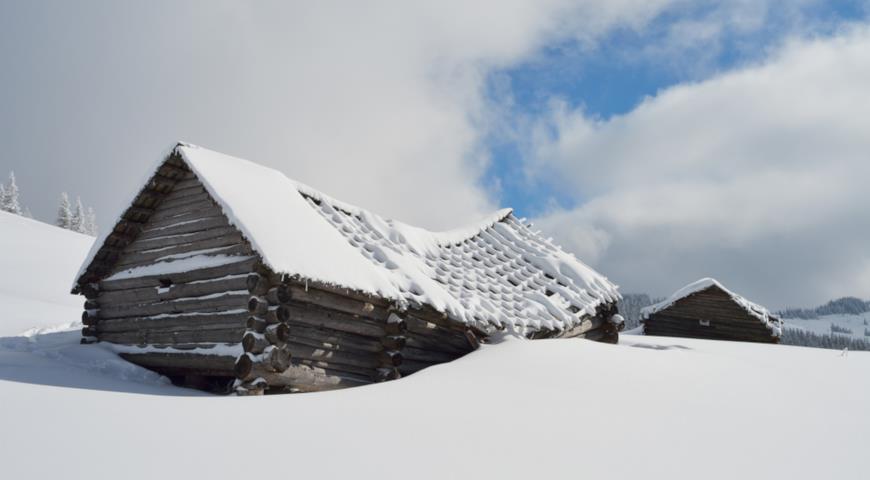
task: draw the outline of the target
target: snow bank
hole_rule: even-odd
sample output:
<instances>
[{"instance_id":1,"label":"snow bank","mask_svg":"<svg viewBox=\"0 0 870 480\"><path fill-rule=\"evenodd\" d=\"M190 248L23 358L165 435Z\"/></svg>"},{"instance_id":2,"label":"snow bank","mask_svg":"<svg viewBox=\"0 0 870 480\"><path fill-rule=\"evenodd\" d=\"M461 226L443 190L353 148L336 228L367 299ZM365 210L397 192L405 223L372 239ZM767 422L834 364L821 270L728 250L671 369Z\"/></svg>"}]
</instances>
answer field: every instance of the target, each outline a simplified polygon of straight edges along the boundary
<instances>
[{"instance_id":1,"label":"snow bank","mask_svg":"<svg viewBox=\"0 0 870 480\"><path fill-rule=\"evenodd\" d=\"M81 315L82 297L69 295L69 284L94 241L92 237L6 212L0 212L0 298L0 303L4 308L4 316L0 320L0 335L14 334L35 326L55 324L76 320Z\"/></svg>"},{"instance_id":2,"label":"snow bank","mask_svg":"<svg viewBox=\"0 0 870 480\"><path fill-rule=\"evenodd\" d=\"M0 451L5 478L131 479L176 478L238 478L250 476L252 464L263 470L290 468L295 477L379 479L512 478L705 479L763 478L814 479L864 479L870 417L864 413L870 400L870 354L783 346L656 337L623 337L619 346L576 340L505 341L397 381L334 392L258 397L194 397L198 392L176 389L97 345L79 346L77 333L60 331L16 339L0 339L0 425L15 436ZM257 459L239 459L239 441L251 440Z\"/></svg>"},{"instance_id":3,"label":"snow bank","mask_svg":"<svg viewBox=\"0 0 870 480\"><path fill-rule=\"evenodd\" d=\"M703 278L680 289L665 300L659 303L641 309L641 317L643 321L651 315L668 308L678 301L695 293L700 292L712 287L717 287L730 296L734 301L751 315L757 318L773 333L778 336L782 334L782 322L771 314L765 307L756 304L729 290L716 280L712 278Z\"/></svg>"}]
</instances>

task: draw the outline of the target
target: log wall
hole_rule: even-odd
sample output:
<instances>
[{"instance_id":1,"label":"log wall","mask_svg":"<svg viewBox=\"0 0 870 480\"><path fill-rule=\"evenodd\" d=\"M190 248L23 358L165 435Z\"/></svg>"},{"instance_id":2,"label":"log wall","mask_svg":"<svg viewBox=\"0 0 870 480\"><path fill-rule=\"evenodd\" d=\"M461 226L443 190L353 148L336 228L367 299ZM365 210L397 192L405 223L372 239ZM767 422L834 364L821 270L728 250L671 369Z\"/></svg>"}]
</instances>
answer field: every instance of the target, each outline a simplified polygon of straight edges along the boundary
<instances>
[{"instance_id":1,"label":"log wall","mask_svg":"<svg viewBox=\"0 0 870 480\"><path fill-rule=\"evenodd\" d=\"M706 290L695 293L677 301L670 307L652 315L644 321L644 333L648 335L770 343L778 343L779 339L757 318L750 314L733 300L727 293L714 286Z\"/></svg>"},{"instance_id":2,"label":"log wall","mask_svg":"<svg viewBox=\"0 0 870 480\"><path fill-rule=\"evenodd\" d=\"M257 257L239 231L233 227L193 174L188 171L176 175L169 186L165 180L160 184L164 191L148 194L153 201L150 210L133 212L146 214L133 234L122 245L116 245L116 253L109 265L104 265L100 280L89 283L84 292L88 298L83 315L83 335L90 341L104 341L126 346L122 355L133 362L177 378L195 375L231 378L235 376L236 355L227 352L232 350L214 347L235 346L240 352L248 318L247 307L249 296L246 279L258 264ZM188 262L182 269L174 262Z\"/></svg>"}]
</instances>

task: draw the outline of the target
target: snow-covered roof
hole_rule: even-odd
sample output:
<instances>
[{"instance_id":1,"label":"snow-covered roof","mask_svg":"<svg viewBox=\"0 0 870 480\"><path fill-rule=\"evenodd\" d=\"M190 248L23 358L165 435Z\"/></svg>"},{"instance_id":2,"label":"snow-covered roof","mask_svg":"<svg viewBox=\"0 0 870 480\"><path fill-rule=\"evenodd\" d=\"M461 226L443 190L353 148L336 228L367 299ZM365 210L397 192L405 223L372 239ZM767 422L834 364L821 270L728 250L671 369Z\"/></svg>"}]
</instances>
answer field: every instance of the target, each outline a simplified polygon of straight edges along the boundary
<instances>
[{"instance_id":1,"label":"snow-covered roof","mask_svg":"<svg viewBox=\"0 0 870 480\"><path fill-rule=\"evenodd\" d=\"M363 209L338 201L277 171L245 160L187 144L179 144L174 150L193 171L233 225L241 231L267 266L277 273L355 290L393 300L401 307L428 305L464 323L484 328L492 325L534 329L545 328L560 330L575 325L601 307L616 302L620 295L613 283L515 218L509 209L498 211L470 227L444 232L432 232L396 221L385 219ZM79 274L84 274L106 237L97 242Z\"/></svg>"},{"instance_id":2,"label":"snow-covered roof","mask_svg":"<svg viewBox=\"0 0 870 480\"><path fill-rule=\"evenodd\" d=\"M728 289L718 281L712 278L703 278L683 287L677 291L665 300L656 304L646 307L641 310L641 316L642 320L648 319L652 315L670 307L680 300L702 291L715 287L730 296L733 301L751 315L759 320L776 335L781 335L782 325L781 320L774 316L764 307L752 302Z\"/></svg>"}]
</instances>

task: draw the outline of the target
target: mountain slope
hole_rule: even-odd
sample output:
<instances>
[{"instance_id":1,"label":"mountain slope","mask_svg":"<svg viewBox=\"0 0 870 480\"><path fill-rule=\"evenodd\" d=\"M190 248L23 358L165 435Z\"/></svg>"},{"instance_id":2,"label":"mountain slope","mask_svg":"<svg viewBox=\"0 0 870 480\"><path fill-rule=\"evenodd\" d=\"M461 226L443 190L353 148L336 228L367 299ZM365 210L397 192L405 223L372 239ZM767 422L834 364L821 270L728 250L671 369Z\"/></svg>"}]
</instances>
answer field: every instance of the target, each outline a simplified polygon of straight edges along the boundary
<instances>
[{"instance_id":1,"label":"mountain slope","mask_svg":"<svg viewBox=\"0 0 870 480\"><path fill-rule=\"evenodd\" d=\"M83 299L69 294L74 276L89 250L94 238L6 212L0 212L0 272L0 302L4 307L4 314L0 321L0 335L15 334L32 327L75 321L80 317Z\"/></svg>"}]
</instances>

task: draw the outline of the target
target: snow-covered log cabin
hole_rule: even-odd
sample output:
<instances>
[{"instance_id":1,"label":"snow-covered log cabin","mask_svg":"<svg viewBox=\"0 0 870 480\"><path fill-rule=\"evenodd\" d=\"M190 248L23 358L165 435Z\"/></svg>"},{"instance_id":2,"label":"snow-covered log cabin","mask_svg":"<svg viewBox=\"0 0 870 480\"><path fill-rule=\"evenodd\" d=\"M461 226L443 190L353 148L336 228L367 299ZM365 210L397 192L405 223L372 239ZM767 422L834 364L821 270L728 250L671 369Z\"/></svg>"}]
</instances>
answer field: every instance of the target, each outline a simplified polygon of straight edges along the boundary
<instances>
[{"instance_id":1,"label":"snow-covered log cabin","mask_svg":"<svg viewBox=\"0 0 870 480\"><path fill-rule=\"evenodd\" d=\"M85 295L83 342L107 342L127 360L167 375L178 383L215 389L233 384L237 393L324 390L393 379L466 354L493 333L508 330L533 338L578 337L615 343L622 322L616 311L617 286L523 224L506 209L472 227L438 234L384 218L333 199L274 170L243 160L191 145L179 144L161 161L113 227L98 239L79 273L72 292Z\"/></svg>"},{"instance_id":2,"label":"snow-covered log cabin","mask_svg":"<svg viewBox=\"0 0 870 480\"><path fill-rule=\"evenodd\" d=\"M782 321L773 315L765 308L729 290L716 280L711 278L704 278L682 288L663 302L644 308L641 312L644 334L650 335L770 343L778 343L782 332Z\"/></svg>"}]
</instances>

